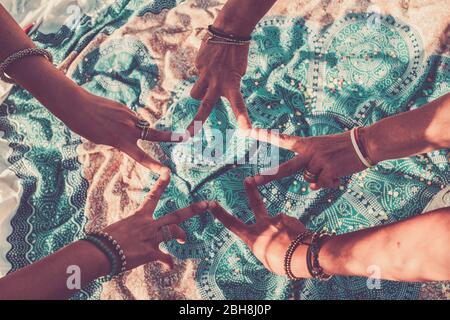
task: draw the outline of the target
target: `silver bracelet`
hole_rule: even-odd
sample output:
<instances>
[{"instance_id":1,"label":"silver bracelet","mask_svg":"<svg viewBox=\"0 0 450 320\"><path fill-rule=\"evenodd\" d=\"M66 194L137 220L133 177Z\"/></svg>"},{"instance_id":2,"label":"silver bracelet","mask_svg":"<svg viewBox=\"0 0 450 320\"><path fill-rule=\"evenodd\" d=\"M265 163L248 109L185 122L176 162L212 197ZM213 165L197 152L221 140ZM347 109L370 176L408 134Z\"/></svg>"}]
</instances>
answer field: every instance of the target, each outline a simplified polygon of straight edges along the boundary
<instances>
[{"instance_id":1,"label":"silver bracelet","mask_svg":"<svg viewBox=\"0 0 450 320\"><path fill-rule=\"evenodd\" d=\"M53 60L53 57L51 53L46 50L38 48L27 48L14 53L4 60L0 65L0 80L5 82L14 84L16 82L6 75L7 68L16 61L28 56L35 56L40 55L46 57L52 64Z\"/></svg>"}]
</instances>

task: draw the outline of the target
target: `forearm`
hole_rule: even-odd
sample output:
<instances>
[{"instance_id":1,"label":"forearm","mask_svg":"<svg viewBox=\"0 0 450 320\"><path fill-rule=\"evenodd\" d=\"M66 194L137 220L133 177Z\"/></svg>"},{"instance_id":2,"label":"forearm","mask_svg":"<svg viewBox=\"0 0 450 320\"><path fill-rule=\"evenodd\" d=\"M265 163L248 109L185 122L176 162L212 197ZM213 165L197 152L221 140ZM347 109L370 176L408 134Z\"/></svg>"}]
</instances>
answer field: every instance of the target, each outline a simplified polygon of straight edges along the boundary
<instances>
[{"instance_id":1,"label":"forearm","mask_svg":"<svg viewBox=\"0 0 450 320\"><path fill-rule=\"evenodd\" d=\"M373 161L378 162L385 160L406 157L439 149L450 147L450 93L439 98L418 109L407 112L391 117L382 120L362 130L362 135L369 154Z\"/></svg>"},{"instance_id":2,"label":"forearm","mask_svg":"<svg viewBox=\"0 0 450 320\"><path fill-rule=\"evenodd\" d=\"M76 293L76 289L69 288L67 284L69 276L68 267L73 266L79 267L81 288L95 279L105 275L109 272L110 264L108 259L104 253L87 241L78 241L63 248L51 255L35 263L6 276L0 280L0 299L66 299Z\"/></svg>"},{"instance_id":3,"label":"forearm","mask_svg":"<svg viewBox=\"0 0 450 320\"><path fill-rule=\"evenodd\" d=\"M26 89L45 106L60 119L65 117L67 112L64 107L67 99L79 90L77 85L51 64L45 57L39 56L31 56L22 59L11 64L7 71L8 75L14 79L17 83ZM4 8L0 4L0 61L2 61L12 54L26 48L35 48L34 44Z\"/></svg>"},{"instance_id":4,"label":"forearm","mask_svg":"<svg viewBox=\"0 0 450 320\"><path fill-rule=\"evenodd\" d=\"M276 0L229 0L224 6L220 12L214 23L215 27L227 33L230 33L239 36L246 36L250 35L258 22L269 10L275 4Z\"/></svg>"},{"instance_id":5,"label":"forearm","mask_svg":"<svg viewBox=\"0 0 450 320\"><path fill-rule=\"evenodd\" d=\"M368 267L374 266L379 270L381 279L404 281L434 281L450 279L450 252L447 247L450 240L450 208L446 208L414 217L397 223L358 231L333 237L323 245L319 255L321 264L327 273L348 276L370 276L373 270Z\"/></svg>"}]
</instances>

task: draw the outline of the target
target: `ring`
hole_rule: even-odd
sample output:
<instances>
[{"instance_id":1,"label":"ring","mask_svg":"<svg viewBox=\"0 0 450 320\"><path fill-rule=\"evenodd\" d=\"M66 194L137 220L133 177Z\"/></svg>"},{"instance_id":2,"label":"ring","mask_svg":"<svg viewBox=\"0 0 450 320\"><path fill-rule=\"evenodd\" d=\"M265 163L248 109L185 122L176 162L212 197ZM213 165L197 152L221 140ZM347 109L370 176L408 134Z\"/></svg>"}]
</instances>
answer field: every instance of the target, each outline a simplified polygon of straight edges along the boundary
<instances>
[{"instance_id":1,"label":"ring","mask_svg":"<svg viewBox=\"0 0 450 320\"><path fill-rule=\"evenodd\" d=\"M161 228L162 235L163 237L163 241L166 242L172 240L172 234L169 226L166 225Z\"/></svg>"},{"instance_id":2,"label":"ring","mask_svg":"<svg viewBox=\"0 0 450 320\"><path fill-rule=\"evenodd\" d=\"M315 183L317 180L317 175L314 174L310 172L306 169L305 169L303 174L304 178L304 180L310 183Z\"/></svg>"},{"instance_id":3,"label":"ring","mask_svg":"<svg viewBox=\"0 0 450 320\"><path fill-rule=\"evenodd\" d=\"M149 122L143 119L139 119L137 123L136 122L136 127L142 130L141 133L140 139L145 140L146 140L150 126Z\"/></svg>"}]
</instances>

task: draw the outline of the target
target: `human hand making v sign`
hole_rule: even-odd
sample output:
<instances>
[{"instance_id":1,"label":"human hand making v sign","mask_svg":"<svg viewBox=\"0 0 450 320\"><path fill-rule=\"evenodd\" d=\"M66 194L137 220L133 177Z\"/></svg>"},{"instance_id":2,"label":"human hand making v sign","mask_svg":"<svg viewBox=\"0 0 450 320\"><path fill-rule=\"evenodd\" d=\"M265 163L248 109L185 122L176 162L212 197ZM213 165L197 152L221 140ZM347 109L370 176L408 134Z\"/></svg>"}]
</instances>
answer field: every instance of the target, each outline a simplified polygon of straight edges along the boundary
<instances>
[{"instance_id":1,"label":"human hand making v sign","mask_svg":"<svg viewBox=\"0 0 450 320\"><path fill-rule=\"evenodd\" d=\"M149 124L139 119L138 115L122 104L105 98L93 95L67 77L48 60L40 55L30 55L8 64L6 71L11 80L27 90L52 113L73 131L94 143L112 146L118 149L149 169L159 174L167 173L169 169L159 162L152 158L139 147L137 143L139 139L154 141L179 142L185 139L179 135L174 135L169 131L159 131L149 127ZM0 64L24 50L36 50L35 45L8 13L0 4L0 57ZM144 128L139 128L138 123L144 123ZM171 138L180 137L175 141Z\"/></svg>"},{"instance_id":2,"label":"human hand making v sign","mask_svg":"<svg viewBox=\"0 0 450 320\"><path fill-rule=\"evenodd\" d=\"M254 178L246 178L244 184L250 208L255 216L255 224L246 224L221 207L219 203L213 202L209 204L209 209L218 220L245 243L260 262L270 271L281 276L287 276L287 270L290 270L289 277L302 278L311 278L320 267L326 279L331 275L358 276L368 276L372 274L370 268L376 265L381 271L380 278L399 281L425 281L448 280L450 276L450 255L446 245L450 238L448 227L450 223L450 211L448 207L410 218L396 223L364 229L344 234L328 236L320 245L317 241L317 234L307 230L304 224L297 219L282 213L271 218L260 195ZM293 242L305 234L298 246L292 247ZM290 260L286 260L289 252ZM316 248L311 250L311 246Z\"/></svg>"},{"instance_id":3,"label":"human hand making v sign","mask_svg":"<svg viewBox=\"0 0 450 320\"><path fill-rule=\"evenodd\" d=\"M203 100L197 113L188 129L191 136L196 134L197 127L196 122L203 124L210 114L218 100L223 96L227 98L236 117L238 128L244 130L252 127L240 89L240 83L242 76L246 73L249 47L248 41L227 41L227 38L242 39L249 39L252 31L258 22L277 0L250 0L246 1L234 0L229 0L220 12L211 28L216 31L216 36L209 34L203 41L197 56L196 61L199 77L191 91L191 95L194 99Z\"/></svg>"},{"instance_id":4,"label":"human hand making v sign","mask_svg":"<svg viewBox=\"0 0 450 320\"><path fill-rule=\"evenodd\" d=\"M275 174L264 174L255 176L255 183L260 185L298 173L302 171L306 181L310 182L310 188L314 190L321 188L330 188L337 187L339 183L339 178L364 170L368 166L360 160L365 159L374 164L385 160L402 158L443 148L448 148L450 144L450 93L449 93L417 109L386 118L369 126L359 128L351 131L359 133L353 136L359 143L352 141L352 132L345 132L340 134L310 137L287 136L261 129L248 130L245 134L255 139L275 144L282 148L290 150L296 153L295 157L279 166ZM365 149L365 157L357 153Z\"/></svg>"},{"instance_id":5,"label":"human hand making v sign","mask_svg":"<svg viewBox=\"0 0 450 320\"><path fill-rule=\"evenodd\" d=\"M67 245L54 253L30 265L0 279L0 299L67 299L75 293L73 288L68 286L67 269L76 265L81 272L80 287L84 287L97 278L106 276L114 270L112 258L106 253L110 251L114 256L116 261L121 261L124 268L120 272L133 269L146 263L160 261L171 269L174 265L173 258L168 254L160 249L160 243L175 239L182 244L186 241L186 234L179 224L208 210L209 201L201 201L166 215L158 219L154 219L153 215L160 199L169 183L169 174L161 174L149 193L145 198L141 206L126 218L114 223L102 230L115 241L115 245L119 244L121 253L107 242L105 243L109 250L84 238Z\"/></svg>"}]
</instances>

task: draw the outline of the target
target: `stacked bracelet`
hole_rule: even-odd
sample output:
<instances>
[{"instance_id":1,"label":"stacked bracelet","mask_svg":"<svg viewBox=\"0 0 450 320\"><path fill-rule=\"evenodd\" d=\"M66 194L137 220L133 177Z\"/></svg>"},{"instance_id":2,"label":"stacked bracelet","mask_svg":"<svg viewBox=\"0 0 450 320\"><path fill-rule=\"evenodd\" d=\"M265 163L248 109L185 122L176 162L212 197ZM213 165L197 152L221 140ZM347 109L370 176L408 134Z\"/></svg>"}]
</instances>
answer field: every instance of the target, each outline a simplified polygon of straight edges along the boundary
<instances>
[{"instance_id":1,"label":"stacked bracelet","mask_svg":"<svg viewBox=\"0 0 450 320\"><path fill-rule=\"evenodd\" d=\"M351 141L356 154L360 161L368 168L369 168L375 165L375 163L369 158L367 150L362 141L360 136L360 132L359 131L361 127L354 127L350 132Z\"/></svg>"},{"instance_id":2,"label":"stacked bracelet","mask_svg":"<svg viewBox=\"0 0 450 320\"><path fill-rule=\"evenodd\" d=\"M325 281L330 279L333 275L326 274L323 269L320 265L319 260L319 253L322 246L325 240L333 235L324 231L313 234L311 241L311 243L307 249L306 258L307 269L313 278Z\"/></svg>"},{"instance_id":3,"label":"stacked bracelet","mask_svg":"<svg viewBox=\"0 0 450 320\"><path fill-rule=\"evenodd\" d=\"M5 82L14 84L16 82L6 75L6 72L9 66L16 61L28 56L35 56L40 55L45 57L51 62L53 62L53 58L50 52L46 50L38 48L27 48L14 53L4 60L0 65L0 80Z\"/></svg>"},{"instance_id":4,"label":"stacked bracelet","mask_svg":"<svg viewBox=\"0 0 450 320\"><path fill-rule=\"evenodd\" d=\"M288 248L286 252L284 262L284 266L285 272L288 278L292 280L298 280L302 279L295 276L292 271L291 268L292 257L295 251L300 244L306 244L305 240L311 236L313 234L311 232L307 230L299 234L292 242Z\"/></svg>"},{"instance_id":5,"label":"stacked bracelet","mask_svg":"<svg viewBox=\"0 0 450 320\"><path fill-rule=\"evenodd\" d=\"M251 39L251 37L241 37L231 34L227 34L215 28L211 25L209 25L208 28L208 33L209 37L207 39L208 43L220 44L235 45L246 45L250 43Z\"/></svg>"},{"instance_id":6,"label":"stacked bracelet","mask_svg":"<svg viewBox=\"0 0 450 320\"><path fill-rule=\"evenodd\" d=\"M126 264L127 266L126 257L123 251L117 241L112 238L108 233L104 232L94 232L87 235L84 239L85 240L90 242L100 249L103 253L104 252L110 262L111 266L111 270L109 274L101 279L107 281L108 281L122 272L126 271Z\"/></svg>"}]
</instances>

